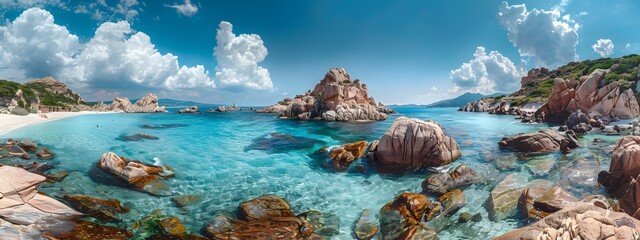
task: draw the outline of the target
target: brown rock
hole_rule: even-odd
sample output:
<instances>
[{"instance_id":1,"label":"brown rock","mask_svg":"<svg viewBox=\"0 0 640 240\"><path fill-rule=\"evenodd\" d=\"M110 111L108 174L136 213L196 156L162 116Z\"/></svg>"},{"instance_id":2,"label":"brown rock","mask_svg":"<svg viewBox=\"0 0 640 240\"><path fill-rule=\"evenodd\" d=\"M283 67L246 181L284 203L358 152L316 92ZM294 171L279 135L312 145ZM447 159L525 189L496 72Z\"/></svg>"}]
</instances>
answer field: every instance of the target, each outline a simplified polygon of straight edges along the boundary
<instances>
[{"instance_id":1,"label":"brown rock","mask_svg":"<svg viewBox=\"0 0 640 240\"><path fill-rule=\"evenodd\" d=\"M276 217L293 217L296 215L290 209L288 202L282 198L272 195L265 195L259 197L240 204L239 209L240 209L239 216L240 220L248 221L267 220Z\"/></svg>"},{"instance_id":2,"label":"brown rock","mask_svg":"<svg viewBox=\"0 0 640 240\"><path fill-rule=\"evenodd\" d=\"M466 164L462 164L457 167L450 173L440 173L429 177L422 182L422 187L423 191L428 192L432 192L442 194L457 188L462 188L477 182L482 178Z\"/></svg>"},{"instance_id":3,"label":"brown rock","mask_svg":"<svg viewBox=\"0 0 640 240\"><path fill-rule=\"evenodd\" d=\"M47 175L47 177L48 181L52 181L59 182L63 181L69 174L69 173L65 171L61 171L59 172L55 172Z\"/></svg>"},{"instance_id":4,"label":"brown rock","mask_svg":"<svg viewBox=\"0 0 640 240\"><path fill-rule=\"evenodd\" d=\"M118 221L115 215L123 213L129 212L129 208L121 206L120 201L112 199L103 199L95 197L90 196L78 195L63 195L62 198L72 207L77 210L81 212L89 215L104 222L111 222Z\"/></svg>"},{"instance_id":5,"label":"brown rock","mask_svg":"<svg viewBox=\"0 0 640 240\"><path fill-rule=\"evenodd\" d=\"M489 213L489 218L494 221L498 221L506 218L515 215L516 211L516 207L520 198L523 189L526 183L527 179L521 176L512 173L508 175L501 181L500 181L492 191L488 200L487 209Z\"/></svg>"},{"instance_id":6,"label":"brown rock","mask_svg":"<svg viewBox=\"0 0 640 240\"><path fill-rule=\"evenodd\" d=\"M546 191L542 196L534 200L534 205L535 208L548 213L552 213L560 210L570 205L570 204L579 201L576 197L565 191L561 187L555 186Z\"/></svg>"},{"instance_id":7,"label":"brown rock","mask_svg":"<svg viewBox=\"0 0 640 240\"><path fill-rule=\"evenodd\" d=\"M76 228L70 232L63 235L56 237L60 240L75 240L98 239L125 240L133 236L133 234L123 229L108 226L100 225L88 221L82 220L76 220Z\"/></svg>"},{"instance_id":8,"label":"brown rock","mask_svg":"<svg viewBox=\"0 0 640 240\"><path fill-rule=\"evenodd\" d=\"M353 231L354 234L358 240L368 240L374 238L378 231L379 230L378 225L378 221L375 215L371 213L369 209L366 209L361 212L360 216L356 222Z\"/></svg>"},{"instance_id":9,"label":"brown rock","mask_svg":"<svg viewBox=\"0 0 640 240\"><path fill-rule=\"evenodd\" d=\"M571 131L561 134L551 129L548 129L526 134L521 134L514 136L504 138L497 144L502 148L506 148L521 152L548 152L561 151L565 152L570 150L579 146L579 143L574 135L571 134Z\"/></svg>"},{"instance_id":10,"label":"brown rock","mask_svg":"<svg viewBox=\"0 0 640 240\"><path fill-rule=\"evenodd\" d=\"M36 153L36 157L40 159L52 159L54 156L55 155L46 148L42 148Z\"/></svg>"},{"instance_id":11,"label":"brown rock","mask_svg":"<svg viewBox=\"0 0 640 240\"><path fill-rule=\"evenodd\" d=\"M377 164L379 164L382 171L391 171L414 170L427 167L441 166L452 162L459 158L461 154L459 147L455 140L445 135L439 124L429 121L424 121L403 117L398 117L380 140L379 144L375 153L375 159Z\"/></svg>"},{"instance_id":12,"label":"brown rock","mask_svg":"<svg viewBox=\"0 0 640 240\"><path fill-rule=\"evenodd\" d=\"M198 202L202 199L201 196L192 194L190 195L181 195L173 197L172 200L178 207L184 207L192 205Z\"/></svg>"},{"instance_id":13,"label":"brown rock","mask_svg":"<svg viewBox=\"0 0 640 240\"><path fill-rule=\"evenodd\" d=\"M345 144L330 151L329 155L332 160L333 167L338 170L345 170L351 163L351 162L364 156L368 145L368 141L359 141L357 142Z\"/></svg>"},{"instance_id":14,"label":"brown rock","mask_svg":"<svg viewBox=\"0 0 640 240\"><path fill-rule=\"evenodd\" d=\"M424 221L430 221L442 213L443 209L442 205L441 203L436 201L437 202L432 202L425 212L424 217Z\"/></svg>"},{"instance_id":15,"label":"brown rock","mask_svg":"<svg viewBox=\"0 0 640 240\"><path fill-rule=\"evenodd\" d=\"M441 203L442 203L443 209L443 213L446 215L452 214L460 208L466 205L466 198L463 191L459 189L455 189L455 190L448 192L441 196L436 200Z\"/></svg>"},{"instance_id":16,"label":"brown rock","mask_svg":"<svg viewBox=\"0 0 640 240\"><path fill-rule=\"evenodd\" d=\"M187 231L186 229L179 219L174 217L169 217L171 218L166 218L160 221L159 224L164 232L169 235L177 236L184 235L185 235Z\"/></svg>"},{"instance_id":17,"label":"brown rock","mask_svg":"<svg viewBox=\"0 0 640 240\"><path fill-rule=\"evenodd\" d=\"M381 221L380 219L382 239L413 239L424 234L429 235L421 224L421 220L426 210L432 202L425 195L413 193L404 193L397 196L393 201L386 204L380 211Z\"/></svg>"},{"instance_id":18,"label":"brown rock","mask_svg":"<svg viewBox=\"0 0 640 240\"><path fill-rule=\"evenodd\" d=\"M165 173L164 169L160 167L151 165L145 165L138 161L130 161L125 158L121 158L114 153L109 152L102 155L97 165L98 168L130 186L138 190L155 195L166 195L169 189L170 188L157 177Z\"/></svg>"}]
</instances>

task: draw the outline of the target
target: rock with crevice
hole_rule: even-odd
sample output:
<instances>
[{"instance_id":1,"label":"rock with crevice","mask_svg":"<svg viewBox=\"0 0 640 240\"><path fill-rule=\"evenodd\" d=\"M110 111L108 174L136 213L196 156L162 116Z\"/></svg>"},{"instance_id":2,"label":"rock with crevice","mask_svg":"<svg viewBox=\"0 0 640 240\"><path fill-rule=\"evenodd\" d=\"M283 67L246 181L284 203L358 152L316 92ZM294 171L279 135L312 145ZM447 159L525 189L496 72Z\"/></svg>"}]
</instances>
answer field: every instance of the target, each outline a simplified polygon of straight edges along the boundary
<instances>
[{"instance_id":1,"label":"rock with crevice","mask_svg":"<svg viewBox=\"0 0 640 240\"><path fill-rule=\"evenodd\" d=\"M575 135L571 130L564 133L559 133L552 129L546 129L536 132L517 135L503 138L498 144L500 148L504 148L511 149L518 152L554 152L559 151L564 152L568 152L580 146L580 144Z\"/></svg>"},{"instance_id":2,"label":"rock with crevice","mask_svg":"<svg viewBox=\"0 0 640 240\"><path fill-rule=\"evenodd\" d=\"M408 171L422 169L428 167L435 167L448 164L458 159L461 155L460 148L454 139L446 135L441 127L438 123L430 121L424 121L413 118L399 117L385 133L380 140L374 154L375 163L379 166L379 170L385 172Z\"/></svg>"},{"instance_id":3,"label":"rock with crevice","mask_svg":"<svg viewBox=\"0 0 640 240\"><path fill-rule=\"evenodd\" d=\"M483 178L476 172L466 164L462 164L455 168L452 172L448 173L445 172L430 176L422 182L422 188L424 192L430 192L434 193L443 194L454 189L459 188L463 188L478 182Z\"/></svg>"},{"instance_id":4,"label":"rock with crevice","mask_svg":"<svg viewBox=\"0 0 640 240\"><path fill-rule=\"evenodd\" d=\"M133 161L119 156L112 152L109 152L102 155L96 166L97 170L101 171L112 178L110 179L102 179L98 171L90 172L93 178L108 181L112 184L129 186L137 190L149 193L153 195L168 195L170 190L168 185L161 180L160 178L172 176L173 173L159 166L145 164L139 161Z\"/></svg>"}]
</instances>

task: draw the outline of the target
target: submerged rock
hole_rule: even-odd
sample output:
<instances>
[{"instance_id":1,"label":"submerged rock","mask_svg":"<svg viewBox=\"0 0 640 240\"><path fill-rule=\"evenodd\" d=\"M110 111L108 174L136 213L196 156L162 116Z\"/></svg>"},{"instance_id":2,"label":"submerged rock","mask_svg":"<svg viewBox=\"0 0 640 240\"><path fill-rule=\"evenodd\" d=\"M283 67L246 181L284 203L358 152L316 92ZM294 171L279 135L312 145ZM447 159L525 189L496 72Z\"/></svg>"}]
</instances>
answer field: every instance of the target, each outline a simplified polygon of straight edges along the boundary
<instances>
[{"instance_id":1,"label":"submerged rock","mask_svg":"<svg viewBox=\"0 0 640 240\"><path fill-rule=\"evenodd\" d=\"M551 213L556 212L568 206L573 203L577 202L578 200L577 198L560 187L554 186L548 190L539 197L535 199L533 204L534 208L547 213Z\"/></svg>"},{"instance_id":2,"label":"submerged rock","mask_svg":"<svg viewBox=\"0 0 640 240\"><path fill-rule=\"evenodd\" d=\"M197 106L189 106L191 107L187 107L183 109L177 111L177 113L200 113L200 111L199 111Z\"/></svg>"},{"instance_id":3,"label":"submerged rock","mask_svg":"<svg viewBox=\"0 0 640 240\"><path fill-rule=\"evenodd\" d=\"M271 195L265 195L253 199L246 202L241 203L239 207L239 217L241 220L248 221L265 220L270 219L276 217L291 217L295 216L294 212L291 210L289 205L287 201L277 196Z\"/></svg>"},{"instance_id":4,"label":"submerged rock","mask_svg":"<svg viewBox=\"0 0 640 240\"><path fill-rule=\"evenodd\" d=\"M545 129L537 132L525 134L520 134L515 136L503 138L498 144L501 148L508 148L520 152L551 152L558 151L567 152L580 146L579 142L574 134L570 130L563 134L557 132L551 129Z\"/></svg>"},{"instance_id":5,"label":"submerged rock","mask_svg":"<svg viewBox=\"0 0 640 240\"><path fill-rule=\"evenodd\" d=\"M118 140L127 141L137 141L146 140L156 140L160 139L158 137L146 134L132 134L134 135L119 136L121 137L117 138Z\"/></svg>"},{"instance_id":6,"label":"submerged rock","mask_svg":"<svg viewBox=\"0 0 640 240\"><path fill-rule=\"evenodd\" d=\"M120 201L112 199L103 199L95 197L90 196L78 195L63 195L62 198L72 207L77 210L81 212L89 215L104 222L111 222L118 221L117 214L129 212L131 210L128 208L120 205Z\"/></svg>"},{"instance_id":7,"label":"submerged rock","mask_svg":"<svg viewBox=\"0 0 640 240\"><path fill-rule=\"evenodd\" d=\"M516 214L516 207L520 198L522 191L526 184L527 179L523 176L512 173L507 175L503 180L499 182L491 192L488 201L487 206L489 214L489 218L494 221L498 221L514 215Z\"/></svg>"},{"instance_id":8,"label":"submerged rock","mask_svg":"<svg viewBox=\"0 0 640 240\"><path fill-rule=\"evenodd\" d=\"M63 240L75 240L98 239L127 239L133 236L133 234L127 230L115 227L101 225L87 221L83 220L76 220L76 228L69 232L56 238Z\"/></svg>"},{"instance_id":9,"label":"submerged rock","mask_svg":"<svg viewBox=\"0 0 640 240\"><path fill-rule=\"evenodd\" d=\"M340 232L340 221L339 217L335 214L331 213L324 213L317 211L308 211L296 216L307 224L313 226L315 233L320 235L329 239L334 236L338 235Z\"/></svg>"},{"instance_id":10,"label":"submerged rock","mask_svg":"<svg viewBox=\"0 0 640 240\"><path fill-rule=\"evenodd\" d=\"M202 198L200 195L191 194L189 195L179 195L172 198L172 201L179 207L186 207L194 204L200 202Z\"/></svg>"},{"instance_id":11,"label":"submerged rock","mask_svg":"<svg viewBox=\"0 0 640 240\"><path fill-rule=\"evenodd\" d=\"M438 198L437 201L441 203L443 207L443 214L445 215L449 215L454 213L460 208L466 205L466 198L463 191L459 189L454 190L446 193Z\"/></svg>"},{"instance_id":12,"label":"submerged rock","mask_svg":"<svg viewBox=\"0 0 640 240\"><path fill-rule=\"evenodd\" d=\"M100 170L105 173L114 178L111 184L117 183L115 184L125 185L141 191L156 195L167 195L169 191L169 188L159 177L169 173L165 171L162 167L144 164L138 161L131 161L125 158L120 157L114 153L109 152L102 155L96 166ZM102 180L94 170L92 178Z\"/></svg>"},{"instance_id":13,"label":"submerged rock","mask_svg":"<svg viewBox=\"0 0 640 240\"><path fill-rule=\"evenodd\" d=\"M380 210L380 224L382 239L423 239L419 237L431 237L435 236L435 232L428 230L421 224L421 220L425 212L431 203L431 201L425 195L413 193L404 193L395 197L394 201L388 203Z\"/></svg>"},{"instance_id":14,"label":"submerged rock","mask_svg":"<svg viewBox=\"0 0 640 240\"><path fill-rule=\"evenodd\" d=\"M323 141L309 138L293 136L285 134L277 133L272 133L272 134L261 137L253 140L251 144L245 148L245 151L254 150L260 150L265 151L268 153L274 153L285 152L293 150L309 149L313 147L317 144L325 143Z\"/></svg>"},{"instance_id":15,"label":"submerged rock","mask_svg":"<svg viewBox=\"0 0 640 240\"><path fill-rule=\"evenodd\" d=\"M358 240L369 240L375 237L379 230L378 225L378 220L376 215L371 213L370 209L364 209L361 213L358 219L355 224L353 231L354 234Z\"/></svg>"},{"instance_id":16,"label":"submerged rock","mask_svg":"<svg viewBox=\"0 0 640 240\"><path fill-rule=\"evenodd\" d=\"M445 165L454 161L462 155L458 145L453 138L448 137L443 131L439 124L431 121L422 121L418 119L399 117L381 138L374 155L376 164L377 163L381 171L389 172L415 170L428 167L433 167Z\"/></svg>"},{"instance_id":17,"label":"submerged rock","mask_svg":"<svg viewBox=\"0 0 640 240\"><path fill-rule=\"evenodd\" d=\"M31 156L22 148L16 145L11 145L6 148L6 149L8 153L12 156L17 157L28 160L31 159Z\"/></svg>"},{"instance_id":18,"label":"submerged rock","mask_svg":"<svg viewBox=\"0 0 640 240\"><path fill-rule=\"evenodd\" d=\"M182 127L189 126L185 124L145 124L147 125L142 125L141 128L148 129L165 129Z\"/></svg>"},{"instance_id":19,"label":"submerged rock","mask_svg":"<svg viewBox=\"0 0 640 240\"><path fill-rule=\"evenodd\" d=\"M455 170L450 173L440 173L429 177L422 182L422 188L424 192L430 192L442 194L457 188L462 188L470 185L479 181L482 177L474 171L467 165L463 164L455 168Z\"/></svg>"},{"instance_id":20,"label":"submerged rock","mask_svg":"<svg viewBox=\"0 0 640 240\"><path fill-rule=\"evenodd\" d=\"M290 239L295 240L318 239L324 239L314 231L314 226L295 216L293 212L289 209L289 204L283 199L279 197L271 195L266 195L248 201L243 203L239 206L239 214L240 220L236 219L229 215L219 214L214 217L214 220L207 225L204 230L207 235L214 239Z\"/></svg>"}]
</instances>

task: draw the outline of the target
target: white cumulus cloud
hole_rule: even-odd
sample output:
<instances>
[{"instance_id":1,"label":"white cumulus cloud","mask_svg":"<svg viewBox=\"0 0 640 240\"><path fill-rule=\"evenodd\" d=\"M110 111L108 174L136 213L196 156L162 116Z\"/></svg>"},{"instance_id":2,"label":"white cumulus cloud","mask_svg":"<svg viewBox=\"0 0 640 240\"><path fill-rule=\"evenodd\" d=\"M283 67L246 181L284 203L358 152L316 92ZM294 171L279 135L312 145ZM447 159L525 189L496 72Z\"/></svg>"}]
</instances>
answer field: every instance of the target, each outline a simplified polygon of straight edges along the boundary
<instances>
[{"instance_id":1,"label":"white cumulus cloud","mask_svg":"<svg viewBox=\"0 0 640 240\"><path fill-rule=\"evenodd\" d=\"M213 88L215 85L202 65L193 67L179 66L178 57L170 53L162 54L156 49L149 36L142 32L135 32L127 21L107 22L100 25L91 39L86 43L79 43L78 37L72 34L63 26L55 24L53 17L48 11L37 8L32 8L25 11L12 22L0 27L0 58L8 60L0 62L0 76L19 81L24 81L49 75L69 83L81 91L90 92L99 90L163 88L168 89L187 89L201 87Z\"/></svg>"},{"instance_id":2,"label":"white cumulus cloud","mask_svg":"<svg viewBox=\"0 0 640 240\"><path fill-rule=\"evenodd\" d=\"M216 74L220 86L228 89L235 90L247 89L262 90L273 89L273 85L268 70L258 65L258 63L263 61L268 54L268 51L259 35L255 34L245 34L235 35L233 32L233 27L231 23L222 20L219 25L216 36L217 44L214 50L214 55L217 61Z\"/></svg>"},{"instance_id":3,"label":"white cumulus cloud","mask_svg":"<svg viewBox=\"0 0 640 240\"><path fill-rule=\"evenodd\" d=\"M500 6L498 16L501 23L507 30L509 39L518 50L521 56L534 57L537 65L552 68L577 60L576 46L578 43L578 30L580 25L567 16L561 19L560 8L556 8L550 11L534 9L529 12L525 5L510 5L506 2L502 2Z\"/></svg>"},{"instance_id":4,"label":"white cumulus cloud","mask_svg":"<svg viewBox=\"0 0 640 240\"><path fill-rule=\"evenodd\" d=\"M193 4L192 4L190 0L185 0L183 4L177 4L177 3L173 5L165 5L168 7L176 9L177 12L183 15L188 16L192 16L196 14L198 10L198 7Z\"/></svg>"},{"instance_id":5,"label":"white cumulus cloud","mask_svg":"<svg viewBox=\"0 0 640 240\"><path fill-rule=\"evenodd\" d=\"M614 45L611 39L598 39L596 43L592 45L592 49L602 57L607 57L611 55L613 53Z\"/></svg>"},{"instance_id":6,"label":"white cumulus cloud","mask_svg":"<svg viewBox=\"0 0 640 240\"><path fill-rule=\"evenodd\" d=\"M61 4L59 0L0 0L0 7L5 8L25 8L35 6L56 5L57 5Z\"/></svg>"},{"instance_id":7,"label":"white cumulus cloud","mask_svg":"<svg viewBox=\"0 0 640 240\"><path fill-rule=\"evenodd\" d=\"M522 70L518 69L511 60L501 54L497 51L491 51L488 55L483 46L478 46L474 54L474 59L462 64L459 68L451 71L449 75L454 84L454 92L467 91L486 93L503 92L509 92L517 90L520 86L520 80L523 74Z\"/></svg>"}]
</instances>

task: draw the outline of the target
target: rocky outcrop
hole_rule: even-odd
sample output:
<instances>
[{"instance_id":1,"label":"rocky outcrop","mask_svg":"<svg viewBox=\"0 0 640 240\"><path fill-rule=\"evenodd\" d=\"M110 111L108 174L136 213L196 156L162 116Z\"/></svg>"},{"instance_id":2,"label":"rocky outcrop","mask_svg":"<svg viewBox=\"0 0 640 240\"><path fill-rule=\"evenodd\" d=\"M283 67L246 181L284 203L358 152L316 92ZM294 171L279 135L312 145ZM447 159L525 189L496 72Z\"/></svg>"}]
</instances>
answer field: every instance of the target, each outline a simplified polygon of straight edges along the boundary
<instances>
[{"instance_id":1,"label":"rocky outcrop","mask_svg":"<svg viewBox=\"0 0 640 240\"><path fill-rule=\"evenodd\" d=\"M581 110L576 110L578 111L574 112L570 115L565 123L568 129L578 134L584 134L592 130L592 126L591 125L592 121L584 112L583 114ZM595 121L597 120L592 120Z\"/></svg>"},{"instance_id":2,"label":"rocky outcrop","mask_svg":"<svg viewBox=\"0 0 640 240\"><path fill-rule=\"evenodd\" d=\"M333 148L329 152L329 156L331 159L332 167L337 170L346 170L354 160L364 157L368 146L368 141L359 141L357 142L344 144L338 147Z\"/></svg>"},{"instance_id":3,"label":"rocky outcrop","mask_svg":"<svg viewBox=\"0 0 640 240\"><path fill-rule=\"evenodd\" d=\"M121 97L117 97L111 104L107 105L100 103L94 106L92 110L101 111L120 111L128 113L144 113L165 112L165 107L158 105L158 97L151 93L149 93L137 101L133 105L128 98Z\"/></svg>"},{"instance_id":4,"label":"rocky outcrop","mask_svg":"<svg viewBox=\"0 0 640 240\"><path fill-rule=\"evenodd\" d=\"M496 240L511 240L515 239L522 240L547 239L619 239L630 240L639 238L640 222L627 214L618 212L612 211L608 203L596 199L591 201L586 201L574 203L563 209L548 216L532 225L514 230L496 238Z\"/></svg>"},{"instance_id":5,"label":"rocky outcrop","mask_svg":"<svg viewBox=\"0 0 640 240\"><path fill-rule=\"evenodd\" d=\"M191 107L187 107L183 109L177 111L177 113L200 113L200 111L199 111L197 106L189 106Z\"/></svg>"},{"instance_id":6,"label":"rocky outcrop","mask_svg":"<svg viewBox=\"0 0 640 240\"><path fill-rule=\"evenodd\" d=\"M606 188L612 190L615 196L619 198L621 210L637 218L640 218L640 185L639 181L640 173L640 137L636 136L627 136L619 139L614 148L609 169L608 171L602 171L598 176L598 182Z\"/></svg>"},{"instance_id":7,"label":"rocky outcrop","mask_svg":"<svg viewBox=\"0 0 640 240\"><path fill-rule=\"evenodd\" d=\"M490 103L485 102L484 98L476 101L467 103L466 105L459 108L458 111L475 112L488 112L490 109Z\"/></svg>"},{"instance_id":8,"label":"rocky outcrop","mask_svg":"<svg viewBox=\"0 0 640 240\"><path fill-rule=\"evenodd\" d=\"M377 121L386 120L390 114L395 112L380 103L376 104L376 101L368 95L368 87L359 80L352 80L349 75L343 68L332 68L325 76L313 89L302 95L297 95L294 99L287 98L277 104L263 108L263 109L256 112L269 113L278 113L281 118L309 119L327 121Z\"/></svg>"},{"instance_id":9,"label":"rocky outcrop","mask_svg":"<svg viewBox=\"0 0 640 240\"><path fill-rule=\"evenodd\" d=\"M80 217L82 214L68 207L62 203L54 199L39 193L36 189L47 179L43 176L31 173L19 168L8 166L0 166L0 235L4 239L24 239L19 236L32 236L39 239L41 234L45 232L53 232L60 231L63 227L58 223L61 223Z\"/></svg>"},{"instance_id":10,"label":"rocky outcrop","mask_svg":"<svg viewBox=\"0 0 640 240\"><path fill-rule=\"evenodd\" d=\"M133 161L120 157L114 153L109 152L102 155L96 166L98 170L107 174L107 179L103 178L97 171L93 171L92 177L97 180L101 181L105 181L112 184L128 186L140 191L146 192L155 195L167 195L169 191L169 187L159 178L171 176L173 173L166 171L163 167L144 164L139 161Z\"/></svg>"},{"instance_id":11,"label":"rocky outcrop","mask_svg":"<svg viewBox=\"0 0 640 240\"><path fill-rule=\"evenodd\" d=\"M241 108L234 104L230 106L219 106L215 109L210 109L209 112L224 112L237 111L241 110Z\"/></svg>"},{"instance_id":12,"label":"rocky outcrop","mask_svg":"<svg viewBox=\"0 0 640 240\"><path fill-rule=\"evenodd\" d=\"M551 129L546 129L537 132L517 135L503 138L498 144L501 148L506 148L521 152L552 152L557 151L568 152L575 148L579 147L580 145L575 135L571 130L564 133L559 133Z\"/></svg>"},{"instance_id":13,"label":"rocky outcrop","mask_svg":"<svg viewBox=\"0 0 640 240\"><path fill-rule=\"evenodd\" d=\"M547 122L564 123L570 114L578 110L580 110L588 115L592 118L598 116L606 118L615 118L626 119L636 117L640 115L640 107L632 89L622 90L617 82L605 83L605 75L611 71L607 70L597 69L587 76L583 76L580 81L570 80L556 79L550 96L547 101L535 114Z\"/></svg>"},{"instance_id":14,"label":"rocky outcrop","mask_svg":"<svg viewBox=\"0 0 640 240\"><path fill-rule=\"evenodd\" d=\"M314 232L315 230L313 226L299 218L289 209L289 205L287 201L276 196L267 195L240 204L238 220L233 216L225 214L218 214L214 218L204 229L204 233L208 236L214 239L290 239L295 240L318 239L323 239L321 236Z\"/></svg>"},{"instance_id":15,"label":"rocky outcrop","mask_svg":"<svg viewBox=\"0 0 640 240\"><path fill-rule=\"evenodd\" d=\"M455 140L445 135L439 124L435 122L403 117L398 117L380 140L373 155L376 163L381 171L400 171L415 170L427 167L441 166L453 162L462 155L459 147Z\"/></svg>"}]
</instances>

